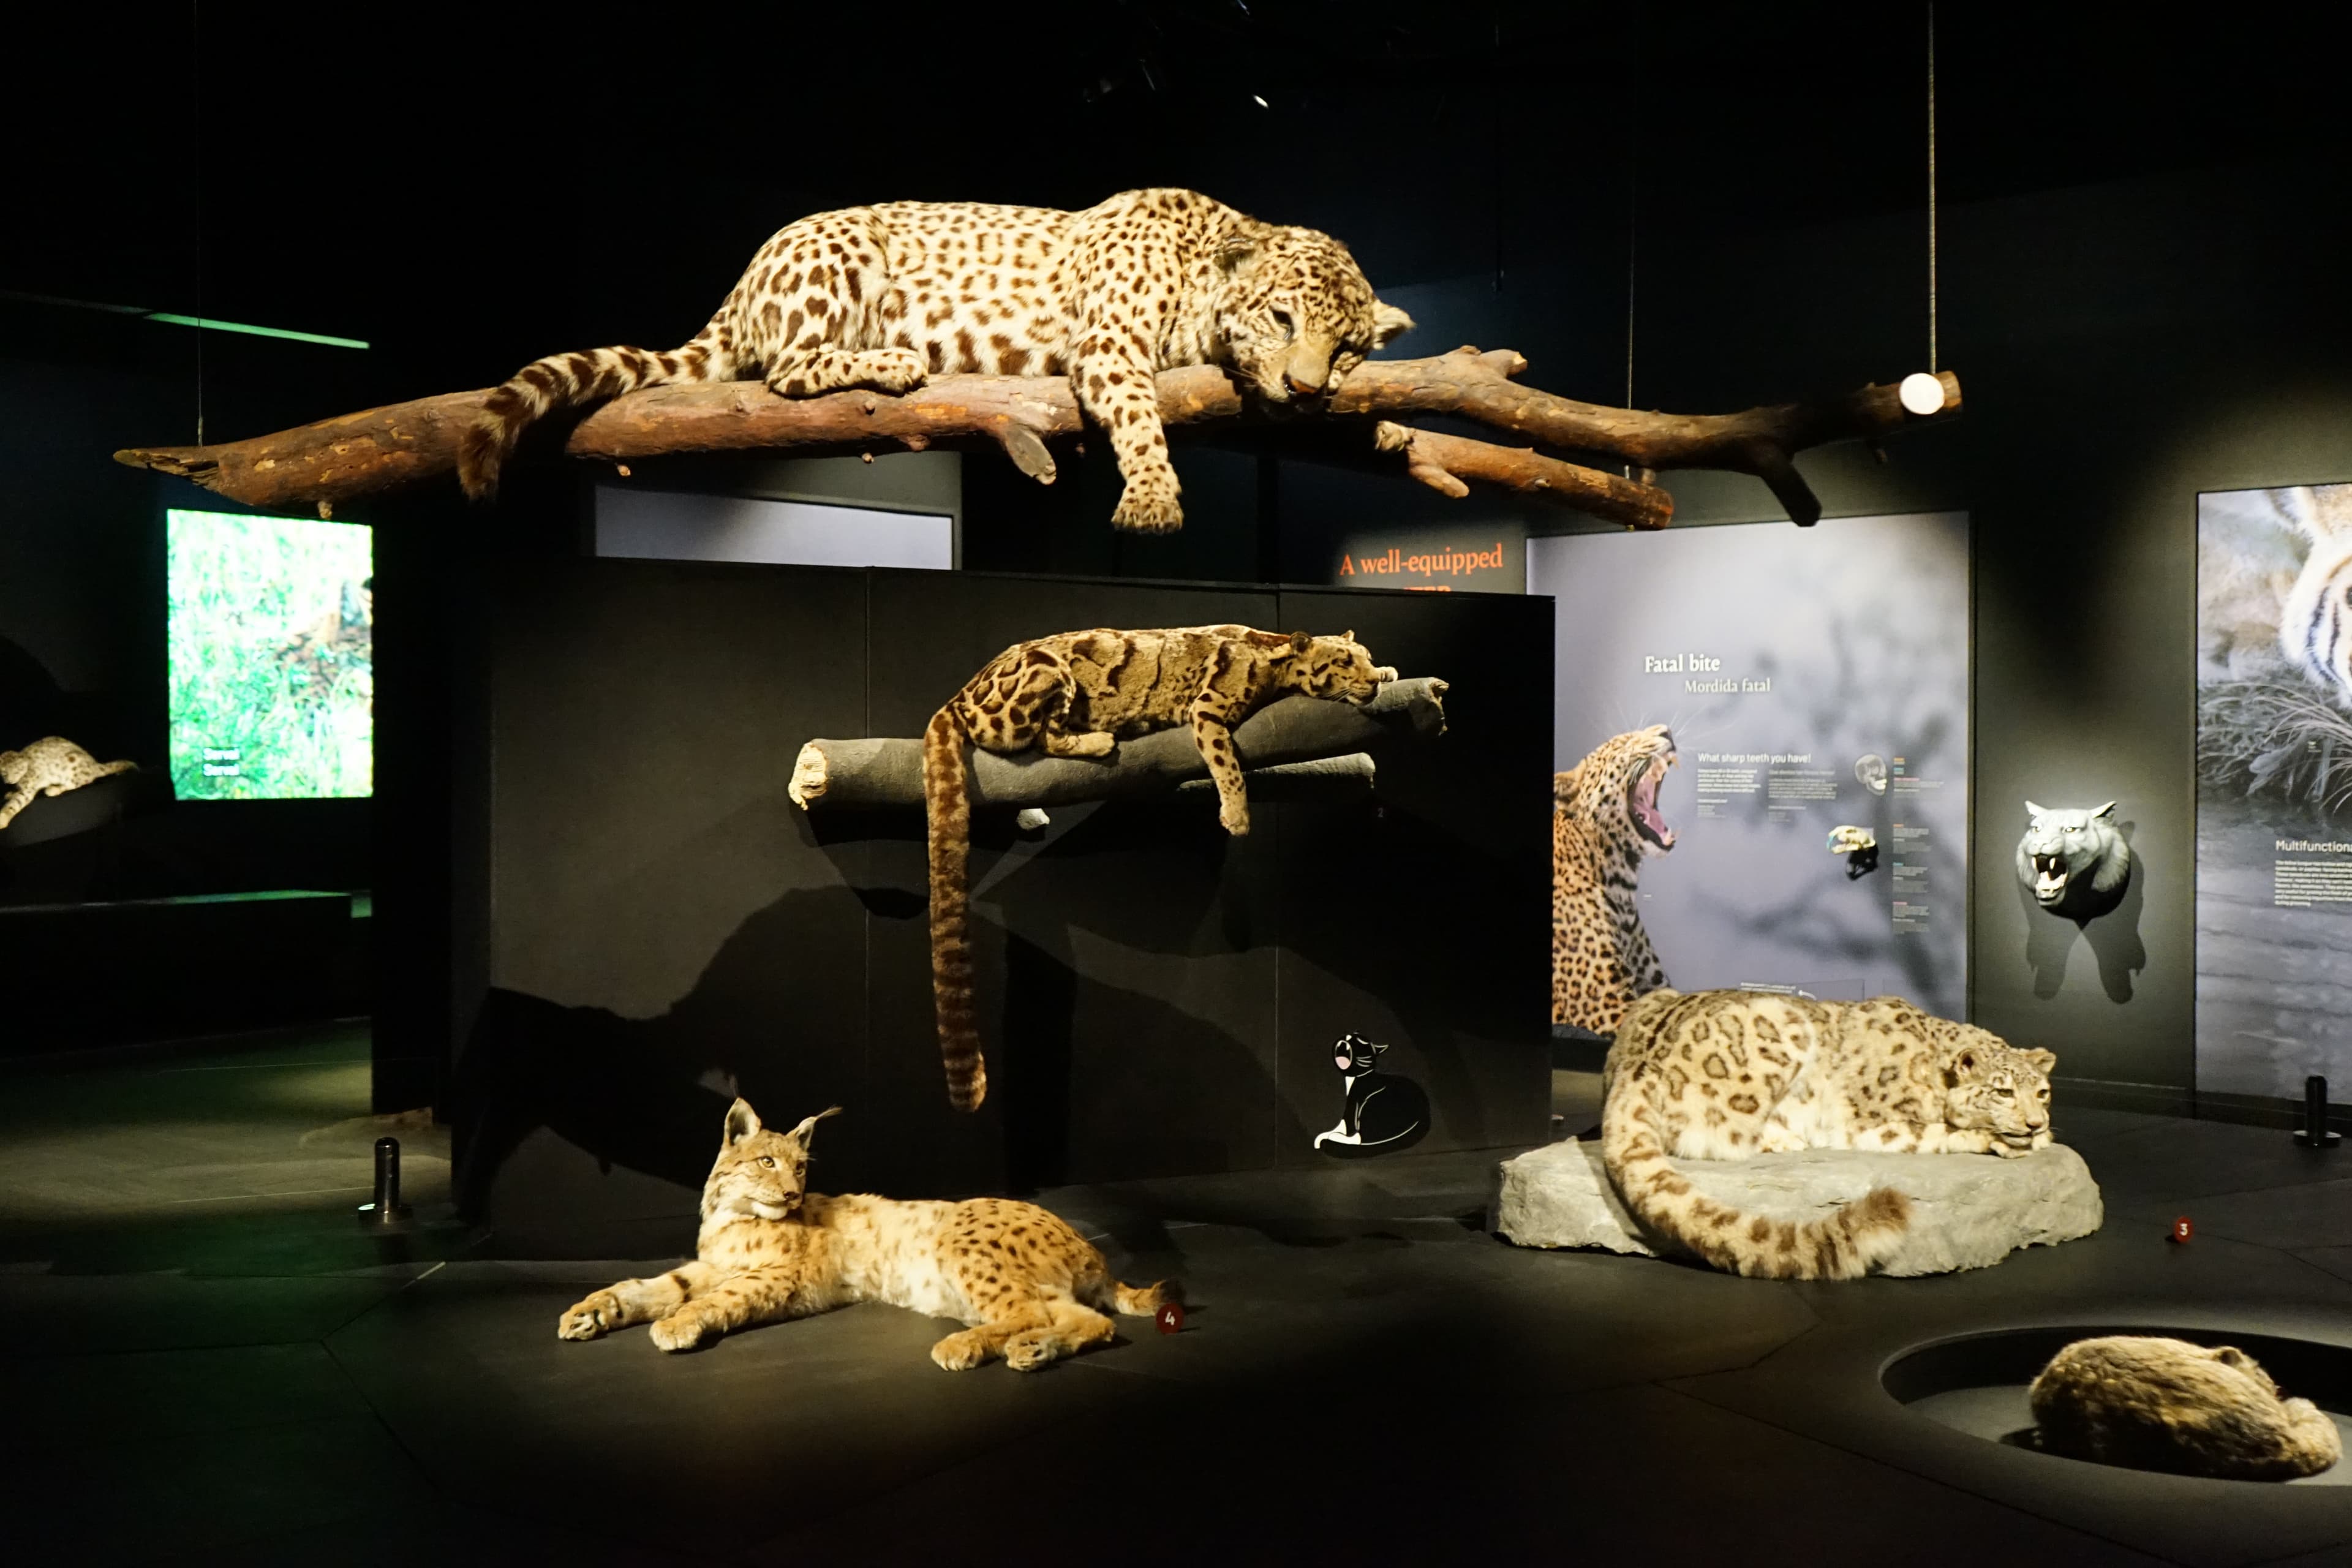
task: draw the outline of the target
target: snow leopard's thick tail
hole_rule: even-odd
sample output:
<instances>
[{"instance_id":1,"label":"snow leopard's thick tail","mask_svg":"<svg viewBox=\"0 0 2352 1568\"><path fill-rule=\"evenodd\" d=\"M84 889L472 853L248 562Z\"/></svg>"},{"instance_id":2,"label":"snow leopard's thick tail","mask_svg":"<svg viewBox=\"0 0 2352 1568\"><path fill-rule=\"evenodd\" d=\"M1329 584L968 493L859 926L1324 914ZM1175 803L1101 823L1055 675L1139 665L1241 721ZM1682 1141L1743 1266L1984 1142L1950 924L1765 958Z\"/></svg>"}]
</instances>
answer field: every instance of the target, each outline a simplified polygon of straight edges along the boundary
<instances>
[{"instance_id":1,"label":"snow leopard's thick tail","mask_svg":"<svg viewBox=\"0 0 2352 1568\"><path fill-rule=\"evenodd\" d=\"M1601 1141L1604 1166L1624 1204L1639 1221L1720 1269L1756 1279L1858 1279L1891 1253L1909 1226L1909 1201L1895 1189L1878 1187L1822 1219L1801 1222L1748 1214L1704 1196L1673 1164L1655 1095L1664 1091L1663 1076L1633 1046L1667 1029L1677 1008L1697 999L1663 989L1644 996L1628 1012L1612 1049Z\"/></svg>"},{"instance_id":2,"label":"snow leopard's thick tail","mask_svg":"<svg viewBox=\"0 0 2352 1568\"><path fill-rule=\"evenodd\" d=\"M459 438L458 479L467 495L478 502L495 496L502 468L529 428L558 411L599 403L646 386L735 379L730 300L700 332L679 349L660 353L627 346L607 347L546 356L527 365L492 392L480 413Z\"/></svg>"},{"instance_id":3,"label":"snow leopard's thick tail","mask_svg":"<svg viewBox=\"0 0 2352 1568\"><path fill-rule=\"evenodd\" d=\"M971 811L964 731L950 708L943 708L932 717L923 735L922 771L928 833L929 934L938 1033L950 1103L960 1110L973 1110L985 1100L986 1074L977 1027L968 910Z\"/></svg>"}]
</instances>

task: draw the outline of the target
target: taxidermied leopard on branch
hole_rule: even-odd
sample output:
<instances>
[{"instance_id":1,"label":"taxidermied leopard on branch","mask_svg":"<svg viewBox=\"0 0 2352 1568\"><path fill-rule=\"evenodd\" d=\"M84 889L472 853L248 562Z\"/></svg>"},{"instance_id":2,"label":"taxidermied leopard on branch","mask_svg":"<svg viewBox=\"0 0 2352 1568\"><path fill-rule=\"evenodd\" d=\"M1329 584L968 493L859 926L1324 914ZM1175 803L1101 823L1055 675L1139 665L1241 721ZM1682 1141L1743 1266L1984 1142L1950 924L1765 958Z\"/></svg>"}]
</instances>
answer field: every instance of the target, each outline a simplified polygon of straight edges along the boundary
<instances>
[{"instance_id":1,"label":"taxidermied leopard on branch","mask_svg":"<svg viewBox=\"0 0 2352 1568\"><path fill-rule=\"evenodd\" d=\"M776 395L800 398L858 386L899 395L941 374L1068 377L1084 414L1107 433L1127 488L1112 521L1121 530L1166 532L1181 527L1179 486L1160 422L1154 373L1200 363L1227 366L1257 395L1277 404L1325 395L1378 348L1413 325L1408 314L1378 300L1344 244L1315 229L1264 224L1195 191L1147 188L1122 193L1082 212L966 203L887 203L814 215L787 225L766 242L702 331L674 352L613 347L548 356L526 366L495 391L460 443L459 478L469 497L487 498L525 429L551 413L658 384L762 378Z\"/></svg>"},{"instance_id":2,"label":"taxidermied leopard on branch","mask_svg":"<svg viewBox=\"0 0 2352 1568\"><path fill-rule=\"evenodd\" d=\"M1224 626L1134 631L1102 629L1060 634L1012 646L984 668L929 721L923 737L922 771L928 827L930 939L938 1029L950 1101L958 1110L976 1110L986 1094L986 1080L974 1010L968 911L971 810L965 743L1004 755L1037 747L1048 756L1108 758L1118 740L1187 726L1220 795L1220 822L1234 837L1247 834L1249 818L1244 772L1229 730L1265 703L1292 692L1362 705L1398 676L1393 668L1375 666L1351 631L1332 638Z\"/></svg>"}]
</instances>

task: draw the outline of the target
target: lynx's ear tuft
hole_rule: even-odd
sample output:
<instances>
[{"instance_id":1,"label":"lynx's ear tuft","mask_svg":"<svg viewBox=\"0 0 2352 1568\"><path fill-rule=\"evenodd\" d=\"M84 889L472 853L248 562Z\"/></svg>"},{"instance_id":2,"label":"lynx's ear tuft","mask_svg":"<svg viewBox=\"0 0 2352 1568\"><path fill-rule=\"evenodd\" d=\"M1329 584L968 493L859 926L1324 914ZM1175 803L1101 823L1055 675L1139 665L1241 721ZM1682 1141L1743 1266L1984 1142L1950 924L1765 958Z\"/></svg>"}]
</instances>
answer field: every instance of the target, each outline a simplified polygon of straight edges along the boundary
<instances>
[{"instance_id":1,"label":"lynx's ear tuft","mask_svg":"<svg viewBox=\"0 0 2352 1568\"><path fill-rule=\"evenodd\" d=\"M746 1100L739 1097L734 1100L727 1112L724 1126L724 1140L730 1145L739 1143L761 1131L762 1125L757 1114Z\"/></svg>"},{"instance_id":2,"label":"lynx's ear tuft","mask_svg":"<svg viewBox=\"0 0 2352 1568\"><path fill-rule=\"evenodd\" d=\"M805 1148L808 1144L815 1124L823 1119L839 1114L843 1108L835 1106L804 1119L795 1126L788 1136L798 1142Z\"/></svg>"}]
</instances>

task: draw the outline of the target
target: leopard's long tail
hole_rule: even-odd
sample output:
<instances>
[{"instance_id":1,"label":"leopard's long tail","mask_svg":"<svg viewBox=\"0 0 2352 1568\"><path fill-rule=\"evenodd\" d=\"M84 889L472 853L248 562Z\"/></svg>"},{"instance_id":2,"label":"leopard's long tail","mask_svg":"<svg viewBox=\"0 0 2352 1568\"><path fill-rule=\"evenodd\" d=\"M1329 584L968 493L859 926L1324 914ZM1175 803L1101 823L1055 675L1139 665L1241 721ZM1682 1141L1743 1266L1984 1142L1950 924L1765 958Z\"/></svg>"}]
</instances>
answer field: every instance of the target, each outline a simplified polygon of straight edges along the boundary
<instances>
[{"instance_id":1,"label":"leopard's long tail","mask_svg":"<svg viewBox=\"0 0 2352 1568\"><path fill-rule=\"evenodd\" d=\"M695 338L674 351L657 353L630 346L614 346L546 356L527 365L493 391L474 423L459 437L458 476L467 496L479 502L495 495L502 468L530 426L556 412L607 400L646 386L735 379L730 299Z\"/></svg>"},{"instance_id":2,"label":"leopard's long tail","mask_svg":"<svg viewBox=\"0 0 2352 1568\"><path fill-rule=\"evenodd\" d=\"M1626 1206L1643 1224L1679 1243L1716 1268L1750 1278L1829 1279L1859 1278L1892 1253L1909 1226L1909 1201L1893 1188L1879 1187L1822 1219L1799 1223L1748 1214L1702 1195L1671 1162L1654 1095L1662 1085L1656 1069L1648 1062L1612 1060L1602 1121L1601 1152L1605 1169ZM1645 1036L1663 1026L1669 1013L1686 998L1670 990L1646 995L1626 1015L1612 1058L1633 1035Z\"/></svg>"},{"instance_id":3,"label":"leopard's long tail","mask_svg":"<svg viewBox=\"0 0 2352 1568\"><path fill-rule=\"evenodd\" d=\"M922 766L928 836L929 936L938 1033L950 1103L960 1110L974 1110L986 1097L986 1076L975 1016L973 969L969 936L969 865L971 813L964 732L950 708L943 708L931 718L923 736Z\"/></svg>"}]
</instances>

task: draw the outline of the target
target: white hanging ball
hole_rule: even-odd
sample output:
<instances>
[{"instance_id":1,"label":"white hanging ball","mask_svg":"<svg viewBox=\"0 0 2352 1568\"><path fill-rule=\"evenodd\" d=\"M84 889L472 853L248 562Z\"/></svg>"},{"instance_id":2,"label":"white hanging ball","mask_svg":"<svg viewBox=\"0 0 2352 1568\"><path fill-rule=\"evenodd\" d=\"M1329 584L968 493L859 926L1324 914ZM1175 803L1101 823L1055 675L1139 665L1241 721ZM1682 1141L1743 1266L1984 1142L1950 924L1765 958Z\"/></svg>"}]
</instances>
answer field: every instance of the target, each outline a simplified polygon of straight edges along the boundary
<instances>
[{"instance_id":1,"label":"white hanging ball","mask_svg":"<svg viewBox=\"0 0 2352 1568\"><path fill-rule=\"evenodd\" d=\"M1913 415L1926 416L1937 413L1945 406L1946 395L1943 384L1937 376L1925 372L1909 374L1900 384L1898 393L1903 406Z\"/></svg>"}]
</instances>

